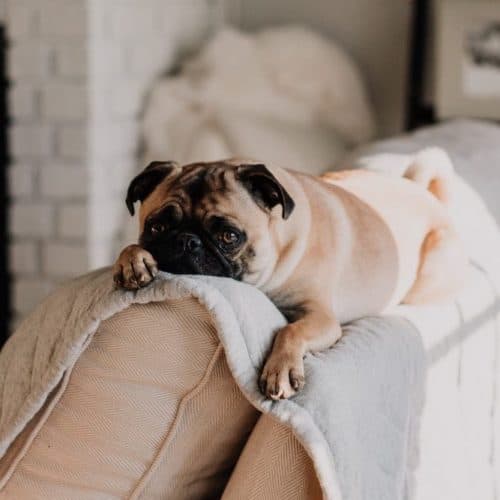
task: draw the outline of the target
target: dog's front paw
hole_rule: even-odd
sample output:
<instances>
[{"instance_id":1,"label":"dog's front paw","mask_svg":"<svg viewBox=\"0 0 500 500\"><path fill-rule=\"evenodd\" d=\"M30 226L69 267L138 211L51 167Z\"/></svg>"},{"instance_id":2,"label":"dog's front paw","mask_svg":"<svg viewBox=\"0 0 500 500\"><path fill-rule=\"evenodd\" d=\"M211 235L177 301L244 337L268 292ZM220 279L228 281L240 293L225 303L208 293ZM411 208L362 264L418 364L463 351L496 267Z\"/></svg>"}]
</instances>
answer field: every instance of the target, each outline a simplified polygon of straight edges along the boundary
<instances>
[{"instance_id":1,"label":"dog's front paw","mask_svg":"<svg viewBox=\"0 0 500 500\"><path fill-rule=\"evenodd\" d=\"M115 264L113 270L113 278L116 285L129 290L134 290L146 286L154 279L158 272L157 263L151 254L138 245L130 245L123 250Z\"/></svg>"},{"instance_id":2,"label":"dog's front paw","mask_svg":"<svg viewBox=\"0 0 500 500\"><path fill-rule=\"evenodd\" d=\"M282 399L287 399L296 394L305 384L303 357L301 352L294 352L294 350L279 348L275 346L266 362L260 378L259 385L262 393L268 397L275 400Z\"/></svg>"}]
</instances>

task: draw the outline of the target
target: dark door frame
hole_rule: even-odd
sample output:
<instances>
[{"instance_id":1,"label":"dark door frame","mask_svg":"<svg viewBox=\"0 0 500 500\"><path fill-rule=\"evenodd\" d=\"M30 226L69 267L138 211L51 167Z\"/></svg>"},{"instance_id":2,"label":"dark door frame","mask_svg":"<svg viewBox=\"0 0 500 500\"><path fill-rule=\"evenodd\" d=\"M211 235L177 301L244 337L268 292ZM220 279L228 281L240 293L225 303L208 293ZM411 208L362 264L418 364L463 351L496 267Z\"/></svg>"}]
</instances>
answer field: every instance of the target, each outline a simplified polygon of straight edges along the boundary
<instances>
[{"instance_id":1,"label":"dark door frame","mask_svg":"<svg viewBox=\"0 0 500 500\"><path fill-rule=\"evenodd\" d=\"M9 324L11 316L11 308L10 297L11 281L9 271L9 246L8 213L9 200L8 189L8 167L9 163L8 140L8 133L9 119L7 103L7 94L8 84L6 64L7 40L4 26L0 26L0 348L7 338L9 331Z\"/></svg>"},{"instance_id":2,"label":"dark door frame","mask_svg":"<svg viewBox=\"0 0 500 500\"><path fill-rule=\"evenodd\" d=\"M426 61L429 45L430 0L414 0L413 5L410 32L409 60L407 90L406 113L406 129L411 130L424 125L435 123L434 107L424 102L426 67Z\"/></svg>"}]
</instances>

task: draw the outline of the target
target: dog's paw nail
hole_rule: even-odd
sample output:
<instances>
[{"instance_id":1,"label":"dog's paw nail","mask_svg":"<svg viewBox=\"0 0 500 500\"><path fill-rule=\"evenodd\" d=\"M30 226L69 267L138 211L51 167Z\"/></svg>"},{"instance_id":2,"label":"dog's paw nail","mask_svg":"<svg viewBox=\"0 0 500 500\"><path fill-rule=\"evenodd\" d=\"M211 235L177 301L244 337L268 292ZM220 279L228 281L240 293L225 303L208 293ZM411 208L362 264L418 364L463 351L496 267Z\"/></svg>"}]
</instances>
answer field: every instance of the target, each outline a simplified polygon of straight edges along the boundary
<instances>
[{"instance_id":1,"label":"dog's paw nail","mask_svg":"<svg viewBox=\"0 0 500 500\"><path fill-rule=\"evenodd\" d=\"M268 396L272 398L276 397L278 395L278 391L275 389L270 389L272 390L268 390Z\"/></svg>"},{"instance_id":2,"label":"dog's paw nail","mask_svg":"<svg viewBox=\"0 0 500 500\"><path fill-rule=\"evenodd\" d=\"M129 290L134 290L138 288L138 284L136 280L132 278L129 278L123 282L123 287Z\"/></svg>"},{"instance_id":3,"label":"dog's paw nail","mask_svg":"<svg viewBox=\"0 0 500 500\"><path fill-rule=\"evenodd\" d=\"M292 375L294 374L290 375L290 379L291 387L296 391L297 391L303 388L305 384L305 379L303 376L299 375Z\"/></svg>"}]
</instances>

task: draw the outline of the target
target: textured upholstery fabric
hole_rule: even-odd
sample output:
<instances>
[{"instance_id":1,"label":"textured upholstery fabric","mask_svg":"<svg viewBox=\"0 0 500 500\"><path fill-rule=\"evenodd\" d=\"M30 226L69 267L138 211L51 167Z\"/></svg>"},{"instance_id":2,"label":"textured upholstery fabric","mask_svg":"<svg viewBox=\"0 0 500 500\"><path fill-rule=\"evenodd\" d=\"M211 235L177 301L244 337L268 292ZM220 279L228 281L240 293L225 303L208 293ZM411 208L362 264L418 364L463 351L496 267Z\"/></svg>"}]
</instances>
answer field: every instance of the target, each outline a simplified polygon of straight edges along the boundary
<instances>
[{"instance_id":1,"label":"textured upholstery fabric","mask_svg":"<svg viewBox=\"0 0 500 500\"><path fill-rule=\"evenodd\" d=\"M255 427L242 453L224 493L222 500L278 500L282 499L307 500L319 500L323 498L312 461L290 429L267 415L263 415Z\"/></svg>"},{"instance_id":2,"label":"textured upholstery fabric","mask_svg":"<svg viewBox=\"0 0 500 500\"><path fill-rule=\"evenodd\" d=\"M245 442L259 415L250 405L234 382L224 356L220 347L207 384L201 384L199 392L187 402L179 419L168 445L163 447L158 457L158 463L147 480L140 496L141 500L158 499L182 499L219 498Z\"/></svg>"},{"instance_id":3,"label":"textured upholstery fabric","mask_svg":"<svg viewBox=\"0 0 500 500\"><path fill-rule=\"evenodd\" d=\"M230 375L209 314L193 297L166 302L132 306L102 323L89 346L79 359L70 375L53 397L54 407L49 413L42 408L37 418L27 427L3 462L16 466L6 475L9 479L0 493L0 499L58 499L167 498L201 498L221 491L258 414L242 395ZM31 440L30 446L24 452L22 444Z\"/></svg>"}]
</instances>

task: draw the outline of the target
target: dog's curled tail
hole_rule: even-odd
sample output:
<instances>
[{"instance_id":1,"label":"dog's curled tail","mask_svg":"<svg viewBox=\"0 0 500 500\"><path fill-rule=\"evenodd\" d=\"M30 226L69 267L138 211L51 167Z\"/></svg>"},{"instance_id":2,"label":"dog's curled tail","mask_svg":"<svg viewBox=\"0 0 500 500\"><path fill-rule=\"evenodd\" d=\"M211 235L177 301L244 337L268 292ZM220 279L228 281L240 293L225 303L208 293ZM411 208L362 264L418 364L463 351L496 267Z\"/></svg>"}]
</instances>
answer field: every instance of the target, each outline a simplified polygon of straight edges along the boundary
<instances>
[{"instance_id":1,"label":"dog's curled tail","mask_svg":"<svg viewBox=\"0 0 500 500\"><path fill-rule=\"evenodd\" d=\"M431 147L422 150L414 155L410 164L406 169L403 176L421 185L432 193L437 198L444 203L450 202L451 196L451 185L454 174L454 167L448 154L442 149L438 147Z\"/></svg>"}]
</instances>

